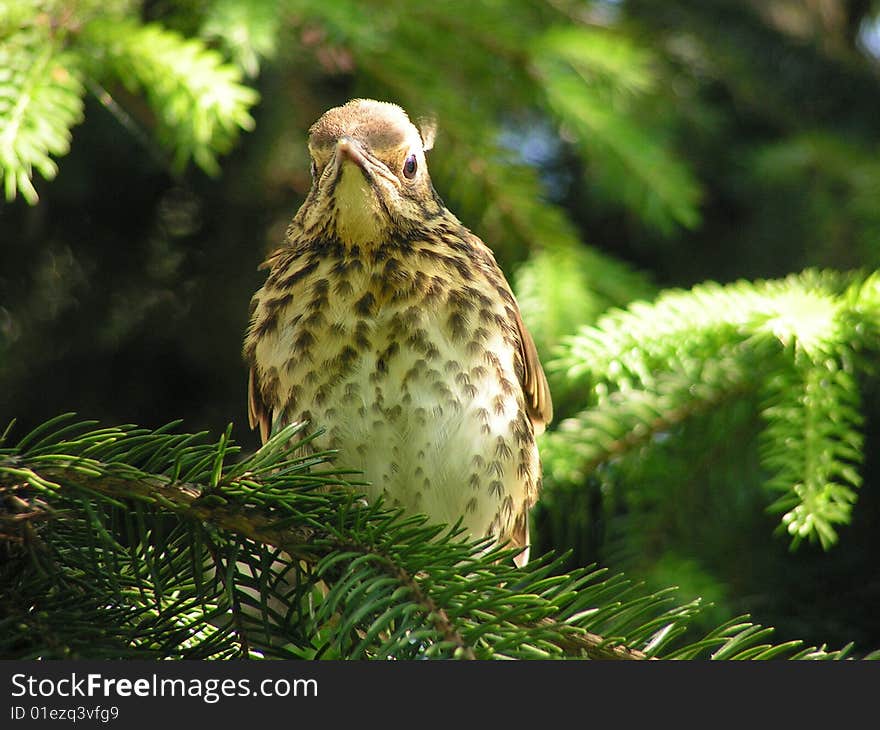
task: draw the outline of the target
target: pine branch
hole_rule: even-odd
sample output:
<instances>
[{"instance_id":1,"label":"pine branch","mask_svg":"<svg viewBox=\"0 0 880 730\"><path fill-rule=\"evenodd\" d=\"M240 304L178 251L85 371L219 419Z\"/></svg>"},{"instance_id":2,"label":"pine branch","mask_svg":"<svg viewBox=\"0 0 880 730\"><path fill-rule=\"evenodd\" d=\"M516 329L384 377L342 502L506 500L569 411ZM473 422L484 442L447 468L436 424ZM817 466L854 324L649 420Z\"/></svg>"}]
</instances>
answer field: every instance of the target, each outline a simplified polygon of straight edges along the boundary
<instances>
[{"instance_id":1,"label":"pine branch","mask_svg":"<svg viewBox=\"0 0 880 730\"><path fill-rule=\"evenodd\" d=\"M863 420L858 388L854 380L851 367L835 358L827 357L817 364L802 357L789 372L780 372L767 384L768 402L762 414L768 424L762 435L762 462L774 473L767 483L768 488L782 494L768 509L783 513L782 524L792 538L793 549L803 538L817 538L826 550L838 540L834 525L848 524L861 477L857 470L862 460L863 438L860 432ZM803 449L791 449L790 438L793 431L797 432Z\"/></svg>"},{"instance_id":2,"label":"pine branch","mask_svg":"<svg viewBox=\"0 0 880 730\"><path fill-rule=\"evenodd\" d=\"M251 130L255 124L249 110L258 100L257 92L241 83L241 69L225 63L220 55L196 39L188 39L157 24L140 25L133 20L118 20L111 21L94 20L83 31L84 38L104 59L104 63L131 92L144 92L156 117L159 140L172 150L174 167L181 170L191 158L208 173L219 173L217 156L230 150L240 130Z\"/></svg>"},{"instance_id":3,"label":"pine branch","mask_svg":"<svg viewBox=\"0 0 880 730\"><path fill-rule=\"evenodd\" d=\"M350 552L377 558L385 570L410 591L414 602L421 605L426 614L432 616L439 633L466 658L475 658L473 648L467 645L443 609L421 589L419 582L391 557L375 547L338 540L333 534L318 531L306 521L301 524L286 523L283 528L277 527L277 519L254 510L222 503L224 498L212 493L203 498L199 487L169 480L110 476L99 473L103 466L92 462L85 464L75 463L68 466L49 466L36 471L26 467L0 466L0 475L49 490L72 489L87 494L100 495L124 507L118 500L134 500L169 511L179 516L205 523L253 541L281 549L292 558L306 561L316 566L323 553L335 554ZM582 636L565 637L565 644L572 652L585 652L595 658L645 658L641 653L621 647L606 648L603 637L585 632ZM15 521L26 519L29 523L50 518L47 514L36 511L25 516L17 515ZM560 630L554 622L544 619L540 625L550 630ZM233 490L241 486L232 481L228 486Z\"/></svg>"},{"instance_id":4,"label":"pine branch","mask_svg":"<svg viewBox=\"0 0 880 730\"><path fill-rule=\"evenodd\" d=\"M82 121L84 86L94 89L99 100L131 131L134 127L119 103L101 85L103 78L120 82L132 91L144 93L154 112L159 141L173 152L173 163L179 171L191 159L211 174L219 171L217 156L230 150L240 131L254 128L249 111L259 97L254 90L242 84L240 68L225 63L220 55L197 39L188 39L157 24L141 25L128 4L82 3L70 9L51 1L15 7L0 19L0 173L6 199L11 201L19 192L30 205L39 200L32 179L35 171L49 181L58 173L54 159L69 152L72 126ZM272 26L254 41L253 53L270 53L269 39L277 30ZM206 33L217 27L208 21Z\"/></svg>"},{"instance_id":5,"label":"pine branch","mask_svg":"<svg viewBox=\"0 0 880 730\"><path fill-rule=\"evenodd\" d=\"M863 365L855 352L876 347L878 315L876 277L810 271L779 281L699 286L688 292L663 292L653 304L641 303L607 314L593 327L584 328L564 344L562 354L550 367L567 380L569 389L590 387L588 406L545 437L547 471L561 482L578 483L600 465L634 452L658 438L676 438L676 424L734 402L750 392L764 398L761 461L772 475L766 486L780 495L771 509L784 512L783 523L793 538L793 546L805 538L818 539L826 549L836 541L835 525L848 523L860 478L857 471L862 459L861 415L856 371Z\"/></svg>"},{"instance_id":6,"label":"pine branch","mask_svg":"<svg viewBox=\"0 0 880 730\"><path fill-rule=\"evenodd\" d=\"M564 338L573 336L583 325L596 322L600 315L611 308L623 306L634 300L653 296L656 292L645 276L591 248L580 244L570 245L565 241L558 241L532 253L528 259L516 269L513 279L514 288L524 319L533 335L543 362L549 362L557 353L557 348ZM567 378L557 376L552 383L555 401L565 404L564 390L569 382Z\"/></svg>"},{"instance_id":7,"label":"pine branch","mask_svg":"<svg viewBox=\"0 0 880 730\"><path fill-rule=\"evenodd\" d=\"M582 27L549 29L535 41L533 70L550 108L574 135L592 169L591 179L596 190L612 200L620 202L651 226L669 234L678 225L693 229L699 221L700 188L693 175L662 140L659 130L650 130L633 111L633 101L653 91L655 81L650 70L652 62L645 51L634 46L625 37L616 37L606 30Z\"/></svg>"},{"instance_id":8,"label":"pine branch","mask_svg":"<svg viewBox=\"0 0 880 730\"><path fill-rule=\"evenodd\" d=\"M229 56L250 77L256 77L259 73L261 61L275 57L277 49L284 4L273 0L251 0L245 3L234 0L218 0L208 6L200 27L200 35L207 40L219 40Z\"/></svg>"},{"instance_id":9,"label":"pine branch","mask_svg":"<svg viewBox=\"0 0 880 730\"><path fill-rule=\"evenodd\" d=\"M598 400L595 406L561 422L556 430L546 434L542 441L542 453L547 469L558 483L578 483L600 466L634 452L674 432L675 427L689 420L712 411L755 390L754 369L746 366L744 361L755 362L733 352L696 364L685 372L674 372L657 376L649 389L630 389L613 392Z\"/></svg>"},{"instance_id":10,"label":"pine branch","mask_svg":"<svg viewBox=\"0 0 880 730\"><path fill-rule=\"evenodd\" d=\"M0 492L15 514L4 514L2 534L19 536L2 544L11 558L0 578L15 585L0 605L0 628L21 615L15 597L41 609L52 622L55 648L40 642L42 626L32 621L27 644L20 633L0 643L5 654L40 656L61 654L126 656L143 655L194 657L264 656L437 657L566 657L637 659L659 657L684 631L698 604L670 607L668 591L646 596L622 577L588 569L558 575L559 559L541 558L518 570L510 559L514 552L461 539L460 533L372 505L365 506L342 475L320 470L326 454L297 454L308 439L293 440L302 426L286 428L250 458L229 461L236 450L227 433L214 445L167 428L154 432L129 427L93 430L57 419L26 437L15 447L0 449ZM735 657L758 651L753 636L763 637L765 632L737 633L724 627L696 644L675 649L682 657L719 647ZM76 601L76 614L108 628L91 630L91 646L69 641L55 614L70 610L70 600ZM779 655L794 654L794 644L774 648ZM841 653L819 651L822 657L837 658ZM33 572L33 559L45 569Z\"/></svg>"},{"instance_id":11,"label":"pine branch","mask_svg":"<svg viewBox=\"0 0 880 730\"><path fill-rule=\"evenodd\" d=\"M0 171L6 200L12 201L19 192L28 203L35 204L39 197L31 179L35 170L46 180L54 179L58 169L52 156L62 156L69 151L71 136L70 129L82 119L83 105L83 87L74 56L63 51L46 36L35 29L31 28L4 39L0 37Z\"/></svg>"}]
</instances>

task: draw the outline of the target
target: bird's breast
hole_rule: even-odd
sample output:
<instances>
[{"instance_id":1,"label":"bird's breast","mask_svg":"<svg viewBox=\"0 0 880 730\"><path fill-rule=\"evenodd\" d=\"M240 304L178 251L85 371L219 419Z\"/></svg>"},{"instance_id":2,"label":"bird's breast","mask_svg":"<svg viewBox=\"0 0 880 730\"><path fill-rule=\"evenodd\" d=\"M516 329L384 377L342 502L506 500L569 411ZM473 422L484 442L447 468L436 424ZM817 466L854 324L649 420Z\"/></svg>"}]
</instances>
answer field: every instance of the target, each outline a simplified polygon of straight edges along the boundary
<instances>
[{"instance_id":1,"label":"bird's breast","mask_svg":"<svg viewBox=\"0 0 880 730\"><path fill-rule=\"evenodd\" d=\"M338 450L337 465L364 472L369 499L380 496L411 511L428 514L434 521L453 523L460 518L475 536L498 531L535 500L538 463L532 428L516 373L517 352L504 303L474 281L463 282L427 266L343 264L327 260L297 282L298 293L278 307L272 328L255 342L255 359L263 381L270 385L276 427L301 418L325 430L316 445Z\"/></svg>"}]
</instances>

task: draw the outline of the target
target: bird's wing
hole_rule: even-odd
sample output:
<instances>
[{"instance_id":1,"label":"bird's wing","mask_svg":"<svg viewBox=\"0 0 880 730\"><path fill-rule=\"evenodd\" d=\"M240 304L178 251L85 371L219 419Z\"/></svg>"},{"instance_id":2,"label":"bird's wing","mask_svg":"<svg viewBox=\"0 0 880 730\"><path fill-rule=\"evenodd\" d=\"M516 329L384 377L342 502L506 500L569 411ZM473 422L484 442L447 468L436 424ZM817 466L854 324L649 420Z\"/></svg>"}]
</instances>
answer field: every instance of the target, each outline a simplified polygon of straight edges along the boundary
<instances>
[{"instance_id":1,"label":"bird's wing","mask_svg":"<svg viewBox=\"0 0 880 730\"><path fill-rule=\"evenodd\" d=\"M474 246L477 258L490 281L503 288L509 296L516 323L518 342L523 365L521 384L525 396L527 412L533 424L536 436L543 433L545 426L552 420L553 410L549 386L538 355L534 340L523 322L519 307L507 281L496 261L493 252L479 237L467 231L467 238Z\"/></svg>"},{"instance_id":2,"label":"bird's wing","mask_svg":"<svg viewBox=\"0 0 880 730\"><path fill-rule=\"evenodd\" d=\"M253 429L259 427L262 444L266 442L269 436L270 432L272 417L271 409L265 402L262 397L257 381L256 367L251 367L249 371L248 386L248 414L250 427Z\"/></svg>"},{"instance_id":3,"label":"bird's wing","mask_svg":"<svg viewBox=\"0 0 880 730\"><path fill-rule=\"evenodd\" d=\"M542 433L545 426L552 420L553 410L549 386L543 368L540 362L535 344L523 321L518 307L514 307L515 312L519 343L524 369L522 383L528 413L534 425L536 434Z\"/></svg>"}]
</instances>

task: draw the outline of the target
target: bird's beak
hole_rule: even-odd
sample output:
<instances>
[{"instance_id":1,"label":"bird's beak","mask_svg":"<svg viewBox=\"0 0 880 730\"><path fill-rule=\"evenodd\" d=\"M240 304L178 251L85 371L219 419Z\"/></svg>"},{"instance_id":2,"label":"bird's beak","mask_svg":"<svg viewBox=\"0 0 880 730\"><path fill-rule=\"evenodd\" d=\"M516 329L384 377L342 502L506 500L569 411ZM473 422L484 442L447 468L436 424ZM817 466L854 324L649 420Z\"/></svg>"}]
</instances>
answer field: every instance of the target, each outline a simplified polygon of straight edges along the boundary
<instances>
[{"instance_id":1,"label":"bird's beak","mask_svg":"<svg viewBox=\"0 0 880 730\"><path fill-rule=\"evenodd\" d=\"M335 156L335 164L337 172L345 161L351 161L359 167L366 173L366 158L359 142L352 138L347 136L341 136L337 142Z\"/></svg>"}]
</instances>

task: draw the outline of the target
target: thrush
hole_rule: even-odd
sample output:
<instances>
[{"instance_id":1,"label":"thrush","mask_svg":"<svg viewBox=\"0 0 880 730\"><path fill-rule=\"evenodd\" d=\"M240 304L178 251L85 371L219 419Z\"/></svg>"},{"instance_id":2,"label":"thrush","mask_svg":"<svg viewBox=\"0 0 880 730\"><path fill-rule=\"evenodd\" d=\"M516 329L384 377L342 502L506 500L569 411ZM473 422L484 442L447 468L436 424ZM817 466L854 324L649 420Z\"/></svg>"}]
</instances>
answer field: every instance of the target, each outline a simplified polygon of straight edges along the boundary
<instances>
[{"instance_id":1,"label":"thrush","mask_svg":"<svg viewBox=\"0 0 880 730\"><path fill-rule=\"evenodd\" d=\"M522 548L516 560L521 566L528 558L528 515L540 492L541 468L535 439L552 417L551 398L543 369L510 287L489 248L447 209L429 178L425 155L434 141L430 128L420 132L400 107L386 102L358 98L324 113L309 130L312 188L288 228L284 243L266 259L267 280L254 296L243 352L249 367L248 405L251 428L258 428L263 441L288 423L303 421L323 430L314 447L337 450L336 465L364 473L366 496L449 525L459 521L474 538L489 537Z\"/></svg>"}]
</instances>

